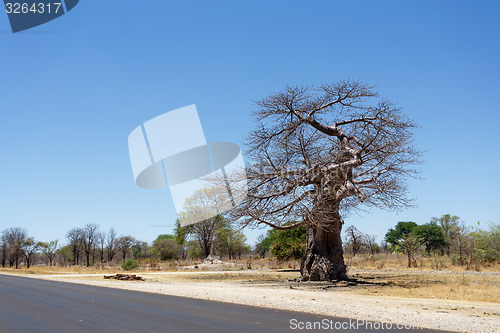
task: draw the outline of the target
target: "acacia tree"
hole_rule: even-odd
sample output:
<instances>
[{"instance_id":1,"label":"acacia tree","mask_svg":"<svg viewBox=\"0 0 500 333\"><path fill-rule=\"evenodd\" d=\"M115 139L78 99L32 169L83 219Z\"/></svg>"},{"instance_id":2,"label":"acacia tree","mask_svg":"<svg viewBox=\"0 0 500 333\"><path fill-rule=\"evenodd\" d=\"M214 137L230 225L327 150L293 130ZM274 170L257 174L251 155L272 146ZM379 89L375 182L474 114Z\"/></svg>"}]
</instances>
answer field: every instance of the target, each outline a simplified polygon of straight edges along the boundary
<instances>
[{"instance_id":1,"label":"acacia tree","mask_svg":"<svg viewBox=\"0 0 500 333\"><path fill-rule=\"evenodd\" d=\"M282 91L256 102L257 108L254 115L258 123L258 128L251 132L247 140L250 165L247 170L248 184L248 195L239 212L244 224L265 224L278 229L289 229L304 225L308 226L306 252L301 265L302 280L330 280L347 278L341 241L342 215L351 209L367 206L401 209L410 205L411 201L407 196L406 177L415 175L419 154L412 146L412 130L416 125L398 108L389 101L378 97L373 88L358 82L347 80L332 84L307 87L288 87ZM283 225L290 220L300 221L291 225Z\"/></svg>"},{"instance_id":2,"label":"acacia tree","mask_svg":"<svg viewBox=\"0 0 500 333\"><path fill-rule=\"evenodd\" d=\"M58 251L58 240L54 240L47 243L45 242L40 242L39 244L42 250L42 253L48 258L49 262L49 266L52 266L52 264Z\"/></svg>"},{"instance_id":3,"label":"acacia tree","mask_svg":"<svg viewBox=\"0 0 500 333\"><path fill-rule=\"evenodd\" d=\"M33 256L40 247L40 243L36 242L33 237L29 237L31 238L28 238L22 242L21 247L22 255L25 257L26 261L26 268L30 268L31 264L31 261Z\"/></svg>"}]
</instances>

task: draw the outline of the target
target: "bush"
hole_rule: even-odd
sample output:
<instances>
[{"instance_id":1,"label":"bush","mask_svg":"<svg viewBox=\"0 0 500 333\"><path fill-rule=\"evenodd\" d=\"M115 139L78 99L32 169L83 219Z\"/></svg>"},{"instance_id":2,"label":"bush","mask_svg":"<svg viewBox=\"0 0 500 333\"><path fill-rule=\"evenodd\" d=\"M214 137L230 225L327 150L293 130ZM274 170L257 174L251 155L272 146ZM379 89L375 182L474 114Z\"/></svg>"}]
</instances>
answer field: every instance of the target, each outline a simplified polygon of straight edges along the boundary
<instances>
[{"instance_id":1,"label":"bush","mask_svg":"<svg viewBox=\"0 0 500 333\"><path fill-rule=\"evenodd\" d=\"M288 230L283 231L279 230L271 230L273 242L270 248L272 253L278 260L282 261L286 261L292 259L301 259L304 257L306 250L306 242L307 226L301 226L296 228Z\"/></svg>"},{"instance_id":2,"label":"bush","mask_svg":"<svg viewBox=\"0 0 500 333\"><path fill-rule=\"evenodd\" d=\"M126 260L121 266L122 269L125 270L137 269L138 268L138 264L136 260L130 258Z\"/></svg>"}]
</instances>

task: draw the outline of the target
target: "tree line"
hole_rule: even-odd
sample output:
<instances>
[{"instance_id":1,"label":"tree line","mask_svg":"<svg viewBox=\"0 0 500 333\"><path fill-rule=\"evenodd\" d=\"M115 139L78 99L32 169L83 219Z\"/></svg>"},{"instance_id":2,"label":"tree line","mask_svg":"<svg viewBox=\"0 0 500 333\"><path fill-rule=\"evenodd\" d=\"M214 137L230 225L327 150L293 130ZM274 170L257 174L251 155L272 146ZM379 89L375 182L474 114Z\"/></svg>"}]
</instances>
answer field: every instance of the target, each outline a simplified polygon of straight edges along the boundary
<instances>
[{"instance_id":1,"label":"tree line","mask_svg":"<svg viewBox=\"0 0 500 333\"><path fill-rule=\"evenodd\" d=\"M384 238L379 244L376 240L376 236L363 233L354 226L350 226L344 230L344 251L354 256L358 254L365 254L374 255L382 251L406 254L408 259L408 267L416 267L415 255L432 256L440 255L449 257L454 264L465 266L468 269L477 268L481 265L500 261L500 225L491 223L488 230L484 230L478 227L468 227L457 215L445 214L438 218L432 218L429 223L420 225L411 221L402 221L397 223L395 227L389 229ZM304 256L306 249L306 234L307 230L305 226L288 230L269 230L265 235L261 235L258 239L255 250L262 258L270 254L281 260L300 259Z\"/></svg>"},{"instance_id":2,"label":"tree line","mask_svg":"<svg viewBox=\"0 0 500 333\"><path fill-rule=\"evenodd\" d=\"M437 218L432 218L430 222L422 225L416 223L411 221L403 222L398 222L396 226L390 229L385 236L386 245L390 250L406 254L408 259L408 267L416 266L415 254L425 254L429 256L438 254L450 257L454 263L464 266L468 269L474 268L478 269L482 265L500 260L500 224L489 223L489 230L480 229L479 225L473 228L468 226L457 216L447 214Z\"/></svg>"},{"instance_id":3,"label":"tree line","mask_svg":"<svg viewBox=\"0 0 500 333\"><path fill-rule=\"evenodd\" d=\"M19 227L11 227L3 230L0 235L0 263L3 268L7 266L18 268L21 264L28 268L35 263L50 266L54 265L87 266L124 263L127 258L160 261L190 259L204 259L209 253L231 259L238 258L251 251L250 247L246 242L246 238L240 230L236 230L230 223L221 218L216 221L209 220L193 226L182 227L177 220L174 234L161 234L150 244L129 235L118 236L113 227L108 231L101 230L98 224L88 224L83 227L72 228L66 234L66 238L64 244L58 240L53 240L46 242L36 241L34 237L29 236L27 230Z\"/></svg>"}]
</instances>

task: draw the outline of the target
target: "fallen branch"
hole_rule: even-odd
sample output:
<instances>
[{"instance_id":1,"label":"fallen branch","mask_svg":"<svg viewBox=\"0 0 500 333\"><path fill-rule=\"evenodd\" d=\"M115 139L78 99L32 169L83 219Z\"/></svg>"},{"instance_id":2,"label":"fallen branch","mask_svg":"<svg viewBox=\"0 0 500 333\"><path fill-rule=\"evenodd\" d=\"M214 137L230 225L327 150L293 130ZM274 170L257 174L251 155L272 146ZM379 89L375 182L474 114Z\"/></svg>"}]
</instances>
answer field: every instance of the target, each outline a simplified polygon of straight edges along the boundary
<instances>
[{"instance_id":1,"label":"fallen branch","mask_svg":"<svg viewBox=\"0 0 500 333\"><path fill-rule=\"evenodd\" d=\"M136 275L120 274L117 274L113 275L108 275L110 276L104 275L104 279L109 279L126 280L134 280L143 281L145 280L141 277Z\"/></svg>"}]
</instances>

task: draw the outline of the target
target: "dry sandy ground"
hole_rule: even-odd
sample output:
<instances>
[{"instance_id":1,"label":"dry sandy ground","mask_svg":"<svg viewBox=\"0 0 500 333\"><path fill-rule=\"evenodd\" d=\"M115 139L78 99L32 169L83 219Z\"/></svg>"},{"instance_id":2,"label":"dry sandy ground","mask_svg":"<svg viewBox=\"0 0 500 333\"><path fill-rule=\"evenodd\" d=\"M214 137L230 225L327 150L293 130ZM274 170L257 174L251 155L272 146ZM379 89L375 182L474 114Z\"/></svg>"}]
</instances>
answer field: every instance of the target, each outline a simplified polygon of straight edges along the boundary
<instances>
[{"instance_id":1,"label":"dry sandy ground","mask_svg":"<svg viewBox=\"0 0 500 333\"><path fill-rule=\"evenodd\" d=\"M266 279L265 272L248 271L243 275L239 272L179 272L139 273L147 281L129 281L103 280L103 274L66 274L44 275L22 275L28 277L147 292L188 297L297 311L308 312L324 315L385 322L422 327L465 332L500 332L500 307L499 303L444 300L431 300L410 298L360 295L338 288L325 288L326 285L299 283L287 280L294 274L283 273L280 281ZM237 273L244 277L234 279ZM252 279L253 274L260 278Z\"/></svg>"}]
</instances>

